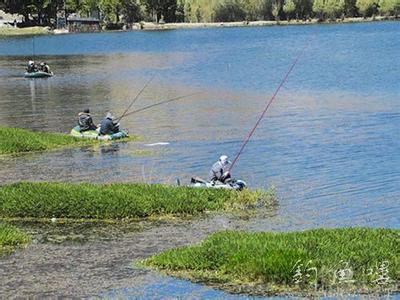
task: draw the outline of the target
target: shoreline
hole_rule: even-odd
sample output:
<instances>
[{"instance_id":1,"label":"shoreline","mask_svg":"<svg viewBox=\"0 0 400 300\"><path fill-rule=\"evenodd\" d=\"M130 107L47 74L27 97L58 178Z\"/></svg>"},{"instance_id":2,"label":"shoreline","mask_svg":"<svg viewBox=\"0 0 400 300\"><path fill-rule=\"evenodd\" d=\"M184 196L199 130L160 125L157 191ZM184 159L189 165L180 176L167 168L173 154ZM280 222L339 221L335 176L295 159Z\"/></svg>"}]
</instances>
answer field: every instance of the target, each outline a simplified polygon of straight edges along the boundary
<instances>
[{"instance_id":1,"label":"shoreline","mask_svg":"<svg viewBox=\"0 0 400 300\"><path fill-rule=\"evenodd\" d=\"M318 19L300 20L296 20L294 19L289 21L285 20L277 21L248 21L226 22L213 22L191 23L169 23L159 24L152 22L138 22L124 28L123 30L101 30L100 33L106 32L131 31L158 31L167 30L190 29L221 28L252 27L283 26L300 26L305 25L340 24L365 23L391 21L400 21L400 18L381 16L377 16L374 18L372 17L368 18L358 17L339 19L335 21L325 20L327 21L319 21ZM39 35L49 35L53 34L57 35L62 34L68 34L72 33L65 29L56 29L52 30L48 27L44 27L34 26L36 27L18 28L0 28L0 37L26 36Z\"/></svg>"},{"instance_id":2,"label":"shoreline","mask_svg":"<svg viewBox=\"0 0 400 300\"><path fill-rule=\"evenodd\" d=\"M400 21L400 18L391 17L377 16L374 18L367 18L359 17L339 19L335 21L325 20L327 21L319 21L318 19L302 20L296 20L294 19L289 21L285 20L277 21L249 21L227 22L214 22L192 23L172 23L158 24L151 22L143 22L132 24L132 30L143 30L147 31L158 30L187 29L214 28L222 28L245 27L255 27L278 26L312 25L325 24L338 24L361 23L379 22L388 21Z\"/></svg>"}]
</instances>

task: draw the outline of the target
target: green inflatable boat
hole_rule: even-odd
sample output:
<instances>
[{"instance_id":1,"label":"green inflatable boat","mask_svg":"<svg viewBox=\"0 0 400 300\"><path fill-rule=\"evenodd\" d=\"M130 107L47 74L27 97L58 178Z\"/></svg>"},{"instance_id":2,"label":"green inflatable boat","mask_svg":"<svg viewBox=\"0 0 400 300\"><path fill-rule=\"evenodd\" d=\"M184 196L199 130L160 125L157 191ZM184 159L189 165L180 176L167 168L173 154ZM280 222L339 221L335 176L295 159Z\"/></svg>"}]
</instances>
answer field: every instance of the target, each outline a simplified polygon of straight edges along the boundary
<instances>
[{"instance_id":1,"label":"green inflatable boat","mask_svg":"<svg viewBox=\"0 0 400 300\"><path fill-rule=\"evenodd\" d=\"M47 73L48 72L38 71L36 72L26 72L24 75L25 78L45 78L52 77L54 75L53 72Z\"/></svg>"},{"instance_id":2,"label":"green inflatable boat","mask_svg":"<svg viewBox=\"0 0 400 300\"><path fill-rule=\"evenodd\" d=\"M96 130L90 130L82 132L81 133L80 128L81 127L77 126L72 129L70 134L75 137L82 138L92 139L101 140L115 140L124 138L129 137L128 132L123 130L122 130L117 133L109 135L100 135L98 131Z\"/></svg>"}]
</instances>

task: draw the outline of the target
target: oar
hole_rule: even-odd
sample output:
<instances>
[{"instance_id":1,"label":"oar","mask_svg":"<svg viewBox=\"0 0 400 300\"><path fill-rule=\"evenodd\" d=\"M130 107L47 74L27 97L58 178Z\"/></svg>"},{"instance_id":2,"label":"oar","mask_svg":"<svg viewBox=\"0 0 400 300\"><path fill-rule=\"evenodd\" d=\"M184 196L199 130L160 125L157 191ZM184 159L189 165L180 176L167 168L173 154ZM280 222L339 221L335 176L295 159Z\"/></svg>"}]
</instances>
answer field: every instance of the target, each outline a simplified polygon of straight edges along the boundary
<instances>
[{"instance_id":1,"label":"oar","mask_svg":"<svg viewBox=\"0 0 400 300\"><path fill-rule=\"evenodd\" d=\"M128 111L136 101L142 93L147 87L154 78L155 76L154 74L147 82L144 86L135 97L130 104L125 110L123 114L114 121L116 123L120 122L123 117L125 117L125 116Z\"/></svg>"},{"instance_id":2,"label":"oar","mask_svg":"<svg viewBox=\"0 0 400 300\"><path fill-rule=\"evenodd\" d=\"M131 115L154 107L157 106L164 104L165 104L179 100L196 95L201 93L203 92L195 92L197 93L193 93L182 96L177 97L166 100L150 105L144 107L139 109L125 114L125 116Z\"/></svg>"}]
</instances>

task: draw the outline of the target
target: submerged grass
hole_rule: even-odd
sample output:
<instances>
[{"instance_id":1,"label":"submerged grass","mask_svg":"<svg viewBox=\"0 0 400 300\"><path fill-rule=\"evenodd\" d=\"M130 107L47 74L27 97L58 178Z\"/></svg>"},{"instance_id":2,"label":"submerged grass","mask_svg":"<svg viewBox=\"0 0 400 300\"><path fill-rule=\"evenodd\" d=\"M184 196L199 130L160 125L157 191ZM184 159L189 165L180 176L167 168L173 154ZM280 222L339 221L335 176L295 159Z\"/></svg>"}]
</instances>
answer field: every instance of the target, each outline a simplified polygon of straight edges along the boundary
<instances>
[{"instance_id":1,"label":"submerged grass","mask_svg":"<svg viewBox=\"0 0 400 300\"><path fill-rule=\"evenodd\" d=\"M0 222L0 256L2 256L10 253L14 251L16 248L21 247L25 245L30 241L30 237L15 227L7 224L1 224Z\"/></svg>"},{"instance_id":2,"label":"submerged grass","mask_svg":"<svg viewBox=\"0 0 400 300\"><path fill-rule=\"evenodd\" d=\"M400 230L360 228L348 228L346 229L320 229L301 232L277 233L266 232L262 233L249 233L232 231L213 234L199 245L171 250L152 257L144 261L145 265L150 266L163 270L172 275L215 284L233 291L245 291L252 294L259 294L284 293L296 291L301 295L305 291L330 291L336 288L368 292L389 288L393 291L399 291L400 275Z\"/></svg>"},{"instance_id":3,"label":"submerged grass","mask_svg":"<svg viewBox=\"0 0 400 300\"><path fill-rule=\"evenodd\" d=\"M263 205L272 204L275 200L273 190L266 193L248 191L240 192L217 189L207 189L183 187L177 187L162 185L136 184L108 184L102 185L85 183L81 184L61 183L40 183L17 183L0 187L0 217L5 218L67 218L78 219L83 218L98 219L144 218L153 216L174 215L194 215L208 211L224 210L246 208L250 205L255 205L262 197Z\"/></svg>"},{"instance_id":4,"label":"submerged grass","mask_svg":"<svg viewBox=\"0 0 400 300\"><path fill-rule=\"evenodd\" d=\"M28 130L17 128L0 127L0 155L9 154L16 154L26 152L43 151L71 145L88 145L93 144L93 141L85 140L59 133L53 133L35 132Z\"/></svg>"}]
</instances>

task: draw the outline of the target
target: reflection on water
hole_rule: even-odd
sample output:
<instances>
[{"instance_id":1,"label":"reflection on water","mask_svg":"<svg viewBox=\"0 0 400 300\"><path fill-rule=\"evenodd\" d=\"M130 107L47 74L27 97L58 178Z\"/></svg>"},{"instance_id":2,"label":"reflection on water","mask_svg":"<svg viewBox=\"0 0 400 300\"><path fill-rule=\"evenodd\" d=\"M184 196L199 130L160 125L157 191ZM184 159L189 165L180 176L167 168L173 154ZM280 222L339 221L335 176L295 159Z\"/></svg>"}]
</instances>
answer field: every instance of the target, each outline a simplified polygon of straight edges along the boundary
<instances>
[{"instance_id":1,"label":"reflection on water","mask_svg":"<svg viewBox=\"0 0 400 300\"><path fill-rule=\"evenodd\" d=\"M25 38L0 40L0 125L22 127L37 130L67 132L75 125L78 112L87 107L91 109L95 122L100 122L108 110L116 115L121 114L150 77L155 74L156 78L135 104L135 109L170 98L198 91L202 94L133 115L122 120L122 127L145 138L141 142L113 143L109 145L1 158L0 181L6 183L22 180L46 180L80 182L153 182L174 183L177 176L184 182L194 175L206 176L211 165L221 154L235 155L242 140L254 123L293 59L311 34L315 35L312 45L299 63L245 150L234 170L234 175L247 181L252 188L276 185L280 199L280 209L274 217L258 217L242 223L240 228L254 230L297 230L317 227L366 226L400 228L400 130L400 85L398 51L400 47L400 22L384 22L367 24L281 27L234 29L186 30L151 33L139 32L38 37L38 60L47 60L57 76L42 80L30 80L21 78L29 53L30 40ZM155 152L150 155L135 155L150 145Z\"/></svg>"}]
</instances>

